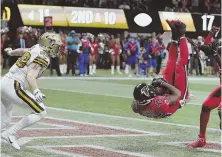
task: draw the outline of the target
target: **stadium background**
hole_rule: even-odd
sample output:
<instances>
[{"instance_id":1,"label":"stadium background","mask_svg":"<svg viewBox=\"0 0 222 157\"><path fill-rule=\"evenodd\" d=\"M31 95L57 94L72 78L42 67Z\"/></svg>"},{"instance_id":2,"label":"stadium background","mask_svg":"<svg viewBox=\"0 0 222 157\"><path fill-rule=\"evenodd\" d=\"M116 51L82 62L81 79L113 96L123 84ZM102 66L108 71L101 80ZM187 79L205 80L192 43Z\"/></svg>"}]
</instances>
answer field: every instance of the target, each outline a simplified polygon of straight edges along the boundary
<instances>
[{"instance_id":1,"label":"stadium background","mask_svg":"<svg viewBox=\"0 0 222 157\"><path fill-rule=\"evenodd\" d=\"M45 103L48 108L48 117L39 124L37 124L28 129L21 132L19 136L23 138L18 142L23 145L22 150L18 152L12 150L3 144L1 150L2 156L50 156L71 156L75 155L98 156L178 156L190 157L193 156L210 157L220 156L221 147L220 140L219 120L216 111L212 113L208 128L207 137L209 144L206 148L195 150L184 147L184 144L194 140L198 134L199 116L202 101L207 97L208 93L218 85L219 81L217 77L189 76L189 87L192 93L195 97L190 103L171 117L166 119L156 120L150 119L136 115L131 110L130 105L132 98L132 91L135 85L142 81L150 82L153 78L128 78L126 74L118 75L110 75L109 64L106 71L103 66L97 72L96 77L86 77L82 78L78 77L49 77L50 73L48 70L45 74L43 78L39 80L40 87L47 97ZM178 4L174 6L175 1L164 1L157 0L153 1L143 1L134 5L134 1L126 1L132 10L123 9L129 29L95 28L73 27L57 27L53 26L53 30L57 32L62 31L68 35L73 29L78 33L89 33L97 35L101 33L112 35L120 34L123 41L124 39L124 32L129 32L136 35L140 33L146 37L153 34L158 34L164 32L159 15L157 11L180 11ZM65 6L80 7L87 6L87 11L92 7L97 8L99 5L84 5L87 1L78 1L74 4L70 1L15 1L3 0L1 7L2 16L6 21L9 16L7 6L10 10L10 19L7 23L9 31L2 32L5 28L1 28L1 34L7 33L10 39L12 48L16 48L13 42L17 40L18 28L24 27L24 23L18 7L18 3L31 4ZM188 32L186 35L194 39L200 36L206 37L208 30L203 30L203 20L201 17L206 14L214 16L213 25L221 26L221 14L211 8L207 13L200 5L196 9L193 5L186 7L181 11L189 10L191 14L196 32ZM146 27L141 27L136 24L132 17L140 13L147 13L153 20L151 24ZM13 122L17 121L26 111L15 107ZM105 8L118 8L122 1L114 7L109 0L107 5L101 5L100 9ZM40 32L45 32L44 26L39 26L27 25ZM7 58L9 63L2 71L2 76L6 73L10 65L10 58ZM213 1L209 1L208 5L213 7ZM169 41L164 41L166 46ZM168 34L167 40L170 38L170 34Z\"/></svg>"}]
</instances>

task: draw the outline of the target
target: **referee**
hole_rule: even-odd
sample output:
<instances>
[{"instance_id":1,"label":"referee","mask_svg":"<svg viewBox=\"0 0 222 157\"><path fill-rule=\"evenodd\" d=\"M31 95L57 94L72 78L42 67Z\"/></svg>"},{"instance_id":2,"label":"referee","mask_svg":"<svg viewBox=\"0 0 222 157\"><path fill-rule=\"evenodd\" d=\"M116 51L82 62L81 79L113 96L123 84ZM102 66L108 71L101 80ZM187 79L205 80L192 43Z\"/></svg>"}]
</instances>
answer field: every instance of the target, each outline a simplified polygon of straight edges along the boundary
<instances>
[{"instance_id":1,"label":"referee","mask_svg":"<svg viewBox=\"0 0 222 157\"><path fill-rule=\"evenodd\" d=\"M76 75L75 70L76 60L78 55L77 53L78 45L80 42L80 40L78 36L74 30L72 30L70 34L70 36L68 36L66 40L67 44L67 48L68 52L67 57L67 70L66 75L68 75L71 68L72 68L72 76L75 76Z\"/></svg>"}]
</instances>

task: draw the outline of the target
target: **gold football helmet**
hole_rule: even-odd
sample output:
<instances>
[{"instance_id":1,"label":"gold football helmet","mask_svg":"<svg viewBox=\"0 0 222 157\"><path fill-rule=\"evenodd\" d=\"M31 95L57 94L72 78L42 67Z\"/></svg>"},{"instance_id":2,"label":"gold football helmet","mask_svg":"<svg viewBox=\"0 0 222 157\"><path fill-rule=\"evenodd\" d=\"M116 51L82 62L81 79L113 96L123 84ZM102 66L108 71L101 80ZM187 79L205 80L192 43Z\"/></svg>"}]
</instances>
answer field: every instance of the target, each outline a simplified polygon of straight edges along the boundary
<instances>
[{"instance_id":1,"label":"gold football helmet","mask_svg":"<svg viewBox=\"0 0 222 157\"><path fill-rule=\"evenodd\" d=\"M64 49L64 45L59 34L48 32L44 33L39 37L39 38L38 42L41 47L49 54L49 56L54 58L55 57L59 56L59 53L63 51Z\"/></svg>"}]
</instances>

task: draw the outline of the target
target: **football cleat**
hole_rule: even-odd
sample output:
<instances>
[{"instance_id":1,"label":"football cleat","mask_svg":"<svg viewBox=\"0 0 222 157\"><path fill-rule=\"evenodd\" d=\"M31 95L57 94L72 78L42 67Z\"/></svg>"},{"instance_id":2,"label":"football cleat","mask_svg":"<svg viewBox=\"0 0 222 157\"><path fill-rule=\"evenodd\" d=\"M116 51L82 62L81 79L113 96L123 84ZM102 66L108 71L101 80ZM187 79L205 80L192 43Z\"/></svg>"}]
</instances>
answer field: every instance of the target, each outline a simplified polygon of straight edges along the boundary
<instances>
[{"instance_id":1,"label":"football cleat","mask_svg":"<svg viewBox=\"0 0 222 157\"><path fill-rule=\"evenodd\" d=\"M203 137L198 136L197 140L194 142L187 145L187 146L192 148L205 147L206 145L206 139L207 138Z\"/></svg>"},{"instance_id":2,"label":"football cleat","mask_svg":"<svg viewBox=\"0 0 222 157\"><path fill-rule=\"evenodd\" d=\"M16 140L16 137L10 134L6 131L5 131L1 133L1 138L6 141L7 141L8 144L14 148L18 150L20 150L20 147Z\"/></svg>"}]
</instances>

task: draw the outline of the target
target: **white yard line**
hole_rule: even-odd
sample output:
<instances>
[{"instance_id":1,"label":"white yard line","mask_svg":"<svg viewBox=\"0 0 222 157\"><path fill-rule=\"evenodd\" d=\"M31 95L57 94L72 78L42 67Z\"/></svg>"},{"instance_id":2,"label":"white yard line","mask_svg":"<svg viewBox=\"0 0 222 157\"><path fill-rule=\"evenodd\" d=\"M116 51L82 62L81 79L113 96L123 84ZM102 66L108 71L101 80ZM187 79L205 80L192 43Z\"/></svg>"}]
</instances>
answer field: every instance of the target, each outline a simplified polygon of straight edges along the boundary
<instances>
[{"instance_id":1,"label":"white yard line","mask_svg":"<svg viewBox=\"0 0 222 157\"><path fill-rule=\"evenodd\" d=\"M120 130L125 131L129 131L136 132L140 133L149 134L152 136L159 136L168 135L166 134L160 133L147 131L134 129L119 127L107 125L101 124L92 123L79 121L67 119L60 118L50 117L45 117L47 118L55 120L58 120L63 121L76 123L81 124L91 125L100 127L104 127L107 128Z\"/></svg>"},{"instance_id":2,"label":"white yard line","mask_svg":"<svg viewBox=\"0 0 222 157\"><path fill-rule=\"evenodd\" d=\"M78 93L85 94L93 95L106 96L112 97L127 98L132 99L133 97L122 96L118 95L107 94L103 94L91 92L86 92L75 90L62 89L56 88L42 88L40 89L51 90L57 91L68 92Z\"/></svg>"},{"instance_id":3,"label":"white yard line","mask_svg":"<svg viewBox=\"0 0 222 157\"><path fill-rule=\"evenodd\" d=\"M132 121L132 120L135 121L145 122L159 124L170 125L174 126L183 127L194 128L199 129L199 127L197 126L182 124L166 122L154 121L155 120L142 119L126 117L111 115L97 113L89 112L80 111L64 109L52 107L47 107L47 109L49 109L59 111L75 113L82 114L91 115L99 117L105 117L118 119L122 119ZM212 128L208 128L208 131L219 132L221 131L218 129Z\"/></svg>"},{"instance_id":4,"label":"white yard line","mask_svg":"<svg viewBox=\"0 0 222 157\"><path fill-rule=\"evenodd\" d=\"M29 148L33 148L38 150L45 151L55 154L59 154L63 156L74 157L87 157L89 156L85 156L77 154L70 153L58 150L52 149L50 147L44 146L26 146ZM55 145L54 147L56 147Z\"/></svg>"},{"instance_id":5,"label":"white yard line","mask_svg":"<svg viewBox=\"0 0 222 157\"><path fill-rule=\"evenodd\" d=\"M56 146L58 145L54 146L56 145L48 145L46 146L27 146L29 147L38 149L39 148L49 148L49 149L53 147L56 148L70 148L74 147L76 148L80 147L91 148L102 150L113 152L117 153L121 153L122 154L135 156L142 157L154 157L152 156L139 153L137 153L126 151L117 150L104 147L100 146L92 145L62 145Z\"/></svg>"},{"instance_id":6,"label":"white yard line","mask_svg":"<svg viewBox=\"0 0 222 157\"><path fill-rule=\"evenodd\" d=\"M149 77L150 78L144 77L138 77L140 78L134 77L129 78L131 77L53 77L47 76L49 77L42 77L39 79L46 80L153 80L153 78ZM217 77L213 78L205 77L188 77L188 80L191 81L219 81L219 78Z\"/></svg>"},{"instance_id":7,"label":"white yard line","mask_svg":"<svg viewBox=\"0 0 222 157\"><path fill-rule=\"evenodd\" d=\"M131 96L124 96L112 94L99 93L91 92L85 92L77 90L59 89L61 88L42 88L40 89L51 90L65 92L79 93L82 94L94 95L105 96L113 97L122 98L133 99L133 97ZM199 106L202 104L200 103L195 102L195 100L190 100L188 103L188 105L192 105ZM200 92L203 93L208 93L206 92ZM196 92L198 92L197 90Z\"/></svg>"},{"instance_id":8,"label":"white yard line","mask_svg":"<svg viewBox=\"0 0 222 157\"><path fill-rule=\"evenodd\" d=\"M62 139L60 140L65 139L75 139L84 138L82 139L91 138L111 138L109 137L113 138L118 137L118 138L125 137L141 137L154 136L150 134L126 134L124 135L83 135L77 136L79 135L75 136L45 136L29 137L24 137L20 138L17 140L20 146L22 146L32 141L32 140L39 139Z\"/></svg>"}]
</instances>

